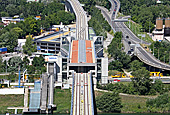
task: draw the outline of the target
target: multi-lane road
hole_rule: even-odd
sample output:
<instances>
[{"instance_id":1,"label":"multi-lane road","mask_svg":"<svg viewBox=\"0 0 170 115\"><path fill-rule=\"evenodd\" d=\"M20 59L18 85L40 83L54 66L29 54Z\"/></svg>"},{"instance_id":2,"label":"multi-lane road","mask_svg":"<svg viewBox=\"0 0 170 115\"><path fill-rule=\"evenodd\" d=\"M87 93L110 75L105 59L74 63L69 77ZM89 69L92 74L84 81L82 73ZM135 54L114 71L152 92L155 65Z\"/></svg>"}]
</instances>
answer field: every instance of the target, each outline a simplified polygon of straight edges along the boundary
<instances>
[{"instance_id":1,"label":"multi-lane road","mask_svg":"<svg viewBox=\"0 0 170 115\"><path fill-rule=\"evenodd\" d=\"M142 61L147 64L151 66L165 70L170 70L170 65L164 63L157 59L150 53L145 50L140 44L140 43L145 44L149 44L147 45L151 44L147 42L140 39L128 28L127 27L123 22L114 22L114 20L116 16L116 12L118 12L120 4L120 2L116 0L111 0L114 2L111 2L112 6L117 6L117 8L115 12L115 7L111 7L113 12L110 13L110 12L103 7L97 7L102 11L103 15L111 26L115 31L121 31L123 35L123 39L122 39L125 49L126 54L130 50L130 46L128 42L130 41L131 44L135 44L136 45L134 54ZM124 18L122 17L118 18L120 19ZM128 36L128 38L125 37Z\"/></svg>"}]
</instances>

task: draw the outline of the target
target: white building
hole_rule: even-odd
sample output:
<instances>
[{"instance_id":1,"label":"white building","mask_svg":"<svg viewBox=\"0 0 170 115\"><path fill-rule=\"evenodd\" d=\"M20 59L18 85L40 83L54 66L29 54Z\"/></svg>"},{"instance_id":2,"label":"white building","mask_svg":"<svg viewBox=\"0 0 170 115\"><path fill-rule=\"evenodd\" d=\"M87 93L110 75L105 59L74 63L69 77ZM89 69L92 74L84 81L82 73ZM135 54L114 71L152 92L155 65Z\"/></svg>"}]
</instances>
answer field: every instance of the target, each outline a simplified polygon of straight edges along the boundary
<instances>
[{"instance_id":1,"label":"white building","mask_svg":"<svg viewBox=\"0 0 170 115\"><path fill-rule=\"evenodd\" d=\"M17 22L24 21L24 18L20 18L10 17L0 17L2 18L2 22L3 22L5 26L11 24L9 23L13 23L16 24Z\"/></svg>"}]
</instances>

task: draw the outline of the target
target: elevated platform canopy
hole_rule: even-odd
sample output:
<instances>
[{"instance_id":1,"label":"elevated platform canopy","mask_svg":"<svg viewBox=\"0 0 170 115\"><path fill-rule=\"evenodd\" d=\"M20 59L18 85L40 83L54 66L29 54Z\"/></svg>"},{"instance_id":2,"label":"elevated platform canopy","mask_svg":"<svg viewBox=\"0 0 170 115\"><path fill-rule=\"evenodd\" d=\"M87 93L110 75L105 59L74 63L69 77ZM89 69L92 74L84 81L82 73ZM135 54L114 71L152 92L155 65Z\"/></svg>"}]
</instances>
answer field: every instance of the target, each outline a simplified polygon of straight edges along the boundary
<instances>
[{"instance_id":1,"label":"elevated platform canopy","mask_svg":"<svg viewBox=\"0 0 170 115\"><path fill-rule=\"evenodd\" d=\"M90 40L73 40L72 43L71 48L70 63L82 63L80 64L85 63L95 63L94 51L94 47L92 41Z\"/></svg>"}]
</instances>

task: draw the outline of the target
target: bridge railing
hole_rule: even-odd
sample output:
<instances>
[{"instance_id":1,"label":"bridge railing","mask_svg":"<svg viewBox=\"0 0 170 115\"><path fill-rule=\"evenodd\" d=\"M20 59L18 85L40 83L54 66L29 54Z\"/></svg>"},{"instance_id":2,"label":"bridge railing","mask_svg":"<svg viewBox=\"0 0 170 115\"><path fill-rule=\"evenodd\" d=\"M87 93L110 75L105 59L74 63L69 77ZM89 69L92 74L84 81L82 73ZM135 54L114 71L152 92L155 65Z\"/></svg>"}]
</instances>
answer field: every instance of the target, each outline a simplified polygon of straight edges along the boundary
<instances>
[{"instance_id":1,"label":"bridge railing","mask_svg":"<svg viewBox=\"0 0 170 115\"><path fill-rule=\"evenodd\" d=\"M72 91L71 104L71 110L70 115L73 115L73 107L74 95L74 84L75 80L74 79L75 79L74 74L74 72L72 72L73 80L72 85Z\"/></svg>"},{"instance_id":2,"label":"bridge railing","mask_svg":"<svg viewBox=\"0 0 170 115\"><path fill-rule=\"evenodd\" d=\"M94 115L94 109L93 96L93 86L92 79L93 81L92 73L90 73L90 86L91 90L90 88L91 92L91 96L92 108L92 115Z\"/></svg>"}]
</instances>

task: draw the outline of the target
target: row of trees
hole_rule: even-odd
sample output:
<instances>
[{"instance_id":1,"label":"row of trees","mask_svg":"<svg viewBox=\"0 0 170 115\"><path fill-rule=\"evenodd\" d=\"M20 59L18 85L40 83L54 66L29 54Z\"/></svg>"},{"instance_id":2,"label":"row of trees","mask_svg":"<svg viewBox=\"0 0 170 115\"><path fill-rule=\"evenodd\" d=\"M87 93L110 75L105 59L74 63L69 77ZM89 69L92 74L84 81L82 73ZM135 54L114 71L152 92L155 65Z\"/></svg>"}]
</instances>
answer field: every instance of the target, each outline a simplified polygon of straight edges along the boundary
<instances>
[{"instance_id":1,"label":"row of trees","mask_svg":"<svg viewBox=\"0 0 170 115\"><path fill-rule=\"evenodd\" d=\"M92 11L91 16L92 16L89 22L89 26L91 26L94 30L97 36L104 36L105 39L107 36L106 32L105 31L109 32L111 29L110 25L108 23L103 17L100 10L93 6L90 8L93 9L93 13Z\"/></svg>"},{"instance_id":2,"label":"row of trees","mask_svg":"<svg viewBox=\"0 0 170 115\"><path fill-rule=\"evenodd\" d=\"M156 0L133 0L129 1L125 0L120 0L121 4L121 12L126 15L131 15L133 21L135 21L137 23L141 24L144 28L146 32L149 32L149 25L152 31L153 27L154 29L154 25L157 17L166 17L170 16L169 1L167 0L162 0L163 2L163 4L156 4Z\"/></svg>"},{"instance_id":3,"label":"row of trees","mask_svg":"<svg viewBox=\"0 0 170 115\"><path fill-rule=\"evenodd\" d=\"M46 70L45 65L44 67L45 62L44 58L42 56L38 57L34 57L32 63L32 65L29 65L30 62L27 56L22 59L20 58L22 57L20 57L16 56L18 57L13 57L8 60L8 62L4 61L3 63L2 58L1 56L0 59L0 72L5 72L7 68L7 72L18 72L19 66L20 68L21 72L22 71L25 69L29 70L28 71L28 74L33 74L38 72L39 73L45 72Z\"/></svg>"},{"instance_id":4,"label":"row of trees","mask_svg":"<svg viewBox=\"0 0 170 115\"><path fill-rule=\"evenodd\" d=\"M115 60L110 63L109 64L109 70L115 70L122 71L122 68L126 69L129 68L129 63L131 62L131 58L128 54L127 56L126 53L122 51L123 44L121 42L122 36L122 32L116 32L114 35L114 37L112 41L108 47L108 55L114 59Z\"/></svg>"},{"instance_id":5,"label":"row of trees","mask_svg":"<svg viewBox=\"0 0 170 115\"><path fill-rule=\"evenodd\" d=\"M150 48L155 57L161 61L167 63L169 63L170 57L170 43L165 41L160 42L156 41L157 42L153 42L150 46Z\"/></svg>"}]
</instances>

